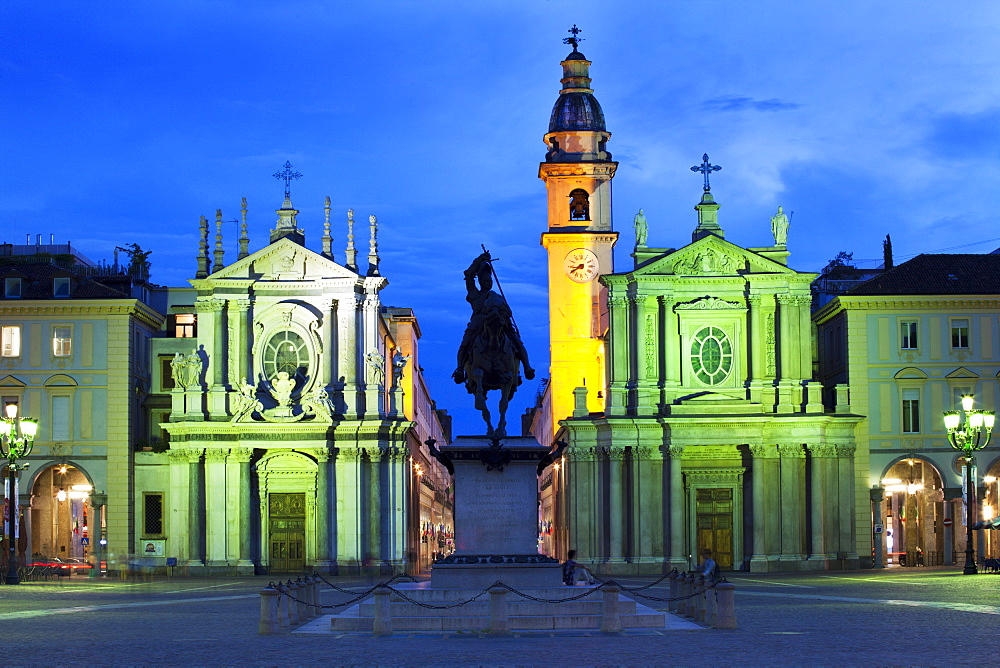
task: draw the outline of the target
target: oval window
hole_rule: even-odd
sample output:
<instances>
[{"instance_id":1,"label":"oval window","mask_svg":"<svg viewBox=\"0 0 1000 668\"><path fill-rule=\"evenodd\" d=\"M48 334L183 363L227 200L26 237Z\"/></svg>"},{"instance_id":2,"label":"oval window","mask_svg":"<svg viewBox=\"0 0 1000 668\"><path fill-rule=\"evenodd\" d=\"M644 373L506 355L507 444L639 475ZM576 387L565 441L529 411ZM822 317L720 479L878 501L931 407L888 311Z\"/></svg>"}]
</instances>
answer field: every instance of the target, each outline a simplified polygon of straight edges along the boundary
<instances>
[{"instance_id":1,"label":"oval window","mask_svg":"<svg viewBox=\"0 0 1000 668\"><path fill-rule=\"evenodd\" d=\"M731 373L733 361L732 345L726 333L718 327L703 327L693 337L691 349L691 361L692 369L696 377L702 382L709 385L715 385L721 383Z\"/></svg>"}]
</instances>

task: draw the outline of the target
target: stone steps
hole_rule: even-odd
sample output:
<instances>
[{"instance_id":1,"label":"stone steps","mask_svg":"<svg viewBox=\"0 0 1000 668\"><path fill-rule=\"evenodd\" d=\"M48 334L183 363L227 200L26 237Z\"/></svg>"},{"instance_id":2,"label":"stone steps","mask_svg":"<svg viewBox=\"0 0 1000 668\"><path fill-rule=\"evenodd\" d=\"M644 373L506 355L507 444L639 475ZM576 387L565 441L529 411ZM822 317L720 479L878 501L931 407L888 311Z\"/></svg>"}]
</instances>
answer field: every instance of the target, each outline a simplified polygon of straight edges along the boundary
<instances>
[{"instance_id":1,"label":"stone steps","mask_svg":"<svg viewBox=\"0 0 1000 668\"><path fill-rule=\"evenodd\" d=\"M529 616L542 614L559 615L600 615L602 603L600 599L592 598L562 603L543 603L527 600L508 600L505 605L509 616ZM390 616L394 619L398 617L415 617L440 616L450 611L455 614L485 617L489 616L489 599L485 601L477 601L455 608L445 609L425 608L413 603L394 601L390 602ZM619 601L621 615L637 613L637 602L621 595ZM360 617L374 617L374 603L370 601L358 603ZM432 605L443 605L459 602L455 601L434 601Z\"/></svg>"}]
</instances>

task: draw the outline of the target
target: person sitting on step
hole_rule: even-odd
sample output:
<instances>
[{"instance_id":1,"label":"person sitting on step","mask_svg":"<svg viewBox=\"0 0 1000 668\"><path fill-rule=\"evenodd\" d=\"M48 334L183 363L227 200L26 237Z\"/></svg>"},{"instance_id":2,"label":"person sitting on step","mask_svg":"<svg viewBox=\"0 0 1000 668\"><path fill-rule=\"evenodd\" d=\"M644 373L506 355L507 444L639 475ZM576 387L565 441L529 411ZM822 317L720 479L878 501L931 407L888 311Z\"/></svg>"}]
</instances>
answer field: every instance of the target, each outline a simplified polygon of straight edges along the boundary
<instances>
[{"instance_id":1,"label":"person sitting on step","mask_svg":"<svg viewBox=\"0 0 1000 668\"><path fill-rule=\"evenodd\" d=\"M574 561L577 553L576 550L570 550L568 553L568 559L562 564L563 582L565 585L574 586L579 582L583 582L589 584L596 584L596 581L587 567Z\"/></svg>"}]
</instances>

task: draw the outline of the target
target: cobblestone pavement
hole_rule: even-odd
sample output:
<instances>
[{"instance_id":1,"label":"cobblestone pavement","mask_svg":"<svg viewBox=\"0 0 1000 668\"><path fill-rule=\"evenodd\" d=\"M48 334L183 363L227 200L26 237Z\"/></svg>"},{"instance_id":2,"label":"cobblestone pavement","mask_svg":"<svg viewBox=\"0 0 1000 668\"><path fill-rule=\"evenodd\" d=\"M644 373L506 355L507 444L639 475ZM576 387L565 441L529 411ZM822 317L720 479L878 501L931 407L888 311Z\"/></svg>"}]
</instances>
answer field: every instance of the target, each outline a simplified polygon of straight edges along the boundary
<instances>
[{"instance_id":1,"label":"cobblestone pavement","mask_svg":"<svg viewBox=\"0 0 1000 668\"><path fill-rule=\"evenodd\" d=\"M278 636L258 636L259 592L267 578L162 579L149 582L75 578L0 587L0 632L7 641L5 665L632 665L946 665L995 663L994 637L1000 620L1000 575L962 576L959 567L803 574L732 574L729 579L736 585L738 630L663 631L609 636L594 632L518 634L504 639L472 634L401 635L377 639L369 636L289 634ZM344 595L328 590L323 595L324 605L346 600ZM336 579L338 586L363 586L360 580ZM653 595L667 596L666 589L657 589Z\"/></svg>"}]
</instances>

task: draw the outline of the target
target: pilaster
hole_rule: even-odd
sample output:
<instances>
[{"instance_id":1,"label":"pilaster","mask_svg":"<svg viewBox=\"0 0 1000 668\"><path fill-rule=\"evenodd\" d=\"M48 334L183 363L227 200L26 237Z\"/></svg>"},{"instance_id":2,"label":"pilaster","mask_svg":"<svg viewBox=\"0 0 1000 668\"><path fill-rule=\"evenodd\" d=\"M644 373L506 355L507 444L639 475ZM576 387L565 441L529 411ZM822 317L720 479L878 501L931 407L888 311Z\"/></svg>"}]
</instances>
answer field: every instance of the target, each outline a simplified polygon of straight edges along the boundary
<instances>
[{"instance_id":1,"label":"pilaster","mask_svg":"<svg viewBox=\"0 0 1000 668\"><path fill-rule=\"evenodd\" d=\"M778 450L775 445L756 444L749 446L752 458L753 540L753 555L750 562L750 571L755 572L767 572L774 570L780 553L781 539L781 507Z\"/></svg>"},{"instance_id":2,"label":"pilaster","mask_svg":"<svg viewBox=\"0 0 1000 668\"><path fill-rule=\"evenodd\" d=\"M227 497L228 504L227 519L230 529L230 540L227 560L231 563L235 563L237 575L253 575L255 570L251 550L250 463L254 451L249 448L232 448L229 453L226 464L227 468Z\"/></svg>"},{"instance_id":3,"label":"pilaster","mask_svg":"<svg viewBox=\"0 0 1000 668\"><path fill-rule=\"evenodd\" d=\"M781 520L781 548L780 559L784 562L791 562L797 565L805 558L803 539L805 524L805 513L804 474L805 452L801 444L790 443L777 445L780 458Z\"/></svg>"},{"instance_id":4,"label":"pilaster","mask_svg":"<svg viewBox=\"0 0 1000 668\"><path fill-rule=\"evenodd\" d=\"M686 570L690 565L687 556L686 541L685 505L683 484L682 461L684 447L677 445L670 445L664 449L669 467L669 479L667 489L669 501L668 523L666 529L669 540L669 566L680 571Z\"/></svg>"},{"instance_id":5,"label":"pilaster","mask_svg":"<svg viewBox=\"0 0 1000 668\"><path fill-rule=\"evenodd\" d=\"M205 450L206 554L206 564L209 568L229 565L228 550L231 537L228 531L231 519L228 512L230 497L227 483L226 468L226 459L229 454L229 448L211 448Z\"/></svg>"}]
</instances>

